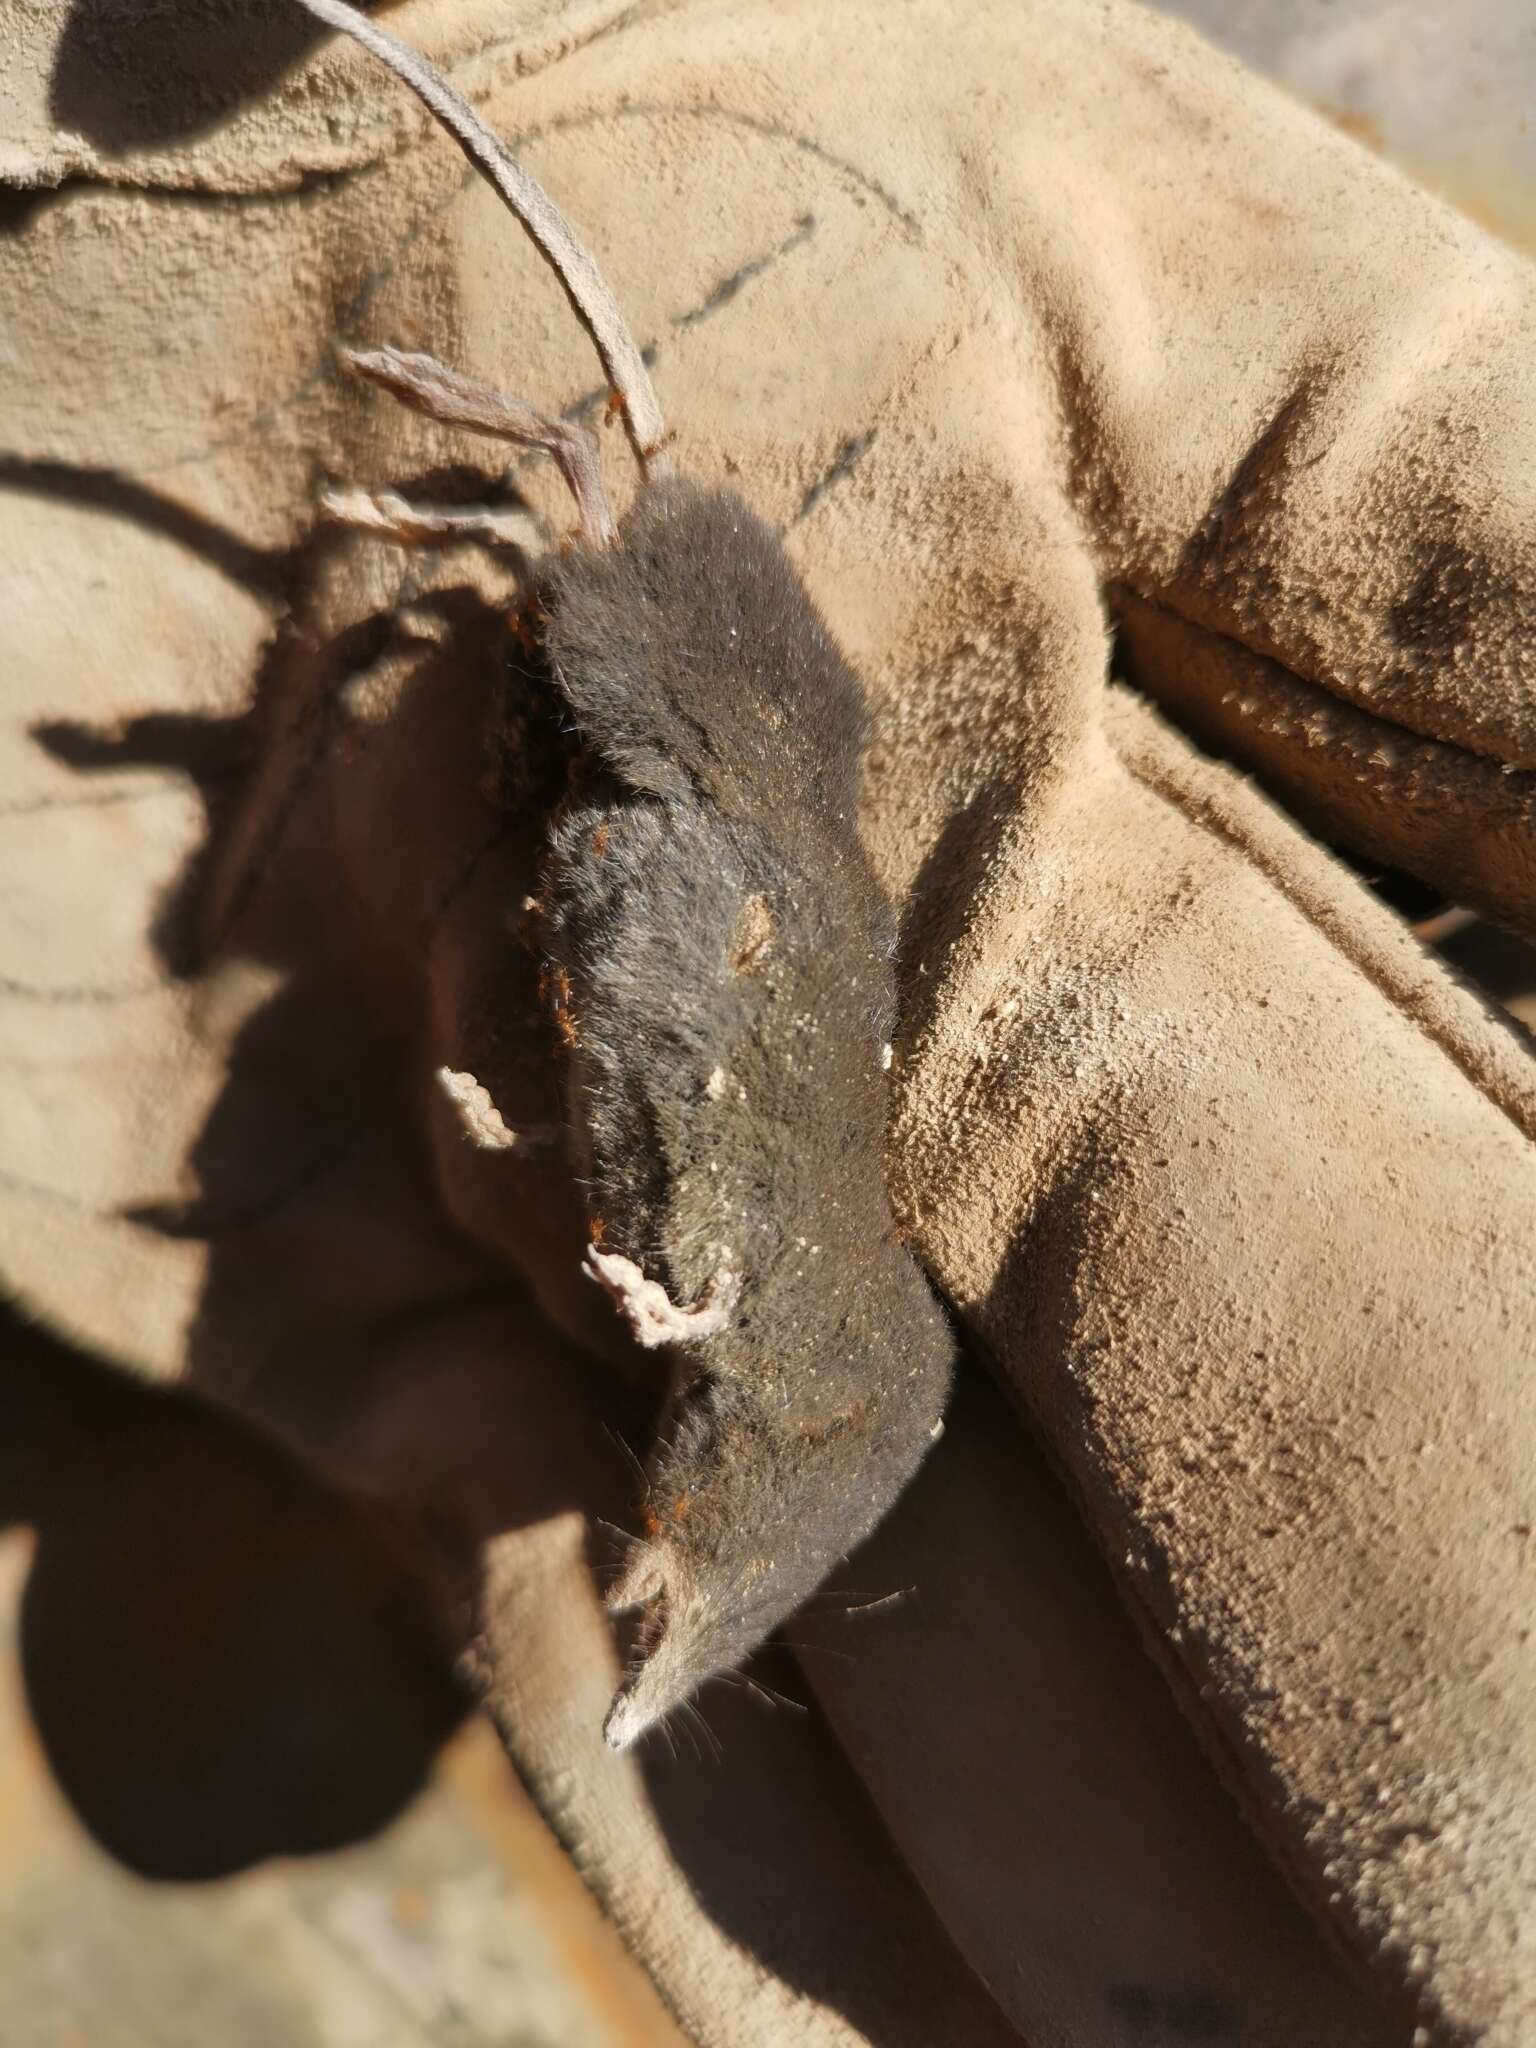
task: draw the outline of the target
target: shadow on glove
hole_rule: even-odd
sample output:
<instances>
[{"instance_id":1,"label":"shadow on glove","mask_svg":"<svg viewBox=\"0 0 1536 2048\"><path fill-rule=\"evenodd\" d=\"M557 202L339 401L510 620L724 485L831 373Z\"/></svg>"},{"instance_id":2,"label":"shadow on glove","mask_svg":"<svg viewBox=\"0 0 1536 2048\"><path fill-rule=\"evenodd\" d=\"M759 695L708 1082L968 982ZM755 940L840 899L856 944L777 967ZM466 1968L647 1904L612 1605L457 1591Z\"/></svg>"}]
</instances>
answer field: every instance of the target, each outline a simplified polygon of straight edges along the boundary
<instances>
[{"instance_id":1,"label":"shadow on glove","mask_svg":"<svg viewBox=\"0 0 1536 2048\"><path fill-rule=\"evenodd\" d=\"M221 1877L269 1856L332 1849L374 1833L416 1793L465 1704L450 1678L431 1598L390 1532L325 1489L289 1456L188 1397L136 1386L7 1314L0 1324L0 1523L30 1522L38 1539L21 1618L21 1668L39 1738L59 1783L98 1842L144 1877L175 1880Z\"/></svg>"}]
</instances>

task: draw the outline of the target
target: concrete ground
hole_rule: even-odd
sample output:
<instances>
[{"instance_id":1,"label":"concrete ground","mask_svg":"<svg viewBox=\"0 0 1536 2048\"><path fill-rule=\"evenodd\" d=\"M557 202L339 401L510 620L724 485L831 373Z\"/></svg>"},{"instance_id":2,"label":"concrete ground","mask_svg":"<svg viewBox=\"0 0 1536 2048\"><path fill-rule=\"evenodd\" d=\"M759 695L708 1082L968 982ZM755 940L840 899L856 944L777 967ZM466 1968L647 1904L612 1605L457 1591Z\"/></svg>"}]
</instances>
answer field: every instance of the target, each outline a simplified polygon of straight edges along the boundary
<instances>
[{"instance_id":1,"label":"concrete ground","mask_svg":"<svg viewBox=\"0 0 1536 2048\"><path fill-rule=\"evenodd\" d=\"M0 1310L0 1911L0 2044L33 2048L676 2048L680 2038L520 1787L493 1732L455 1688L431 1601L382 1533L283 1455L188 1396L138 1385L82 1357Z\"/></svg>"},{"instance_id":2,"label":"concrete ground","mask_svg":"<svg viewBox=\"0 0 1536 2048\"><path fill-rule=\"evenodd\" d=\"M270 1858L239 1874L193 1882L153 1881L133 1873L94 1840L64 1796L29 1721L16 1650L21 1585L30 1561L30 1540L16 1532L0 1544L0 2030L7 2048L635 2048L677 2040L511 1775L489 1725L470 1719L446 1741L426 1788L377 1834L323 1856Z\"/></svg>"},{"instance_id":3,"label":"concrete ground","mask_svg":"<svg viewBox=\"0 0 1536 2048\"><path fill-rule=\"evenodd\" d=\"M519 1788L489 1728L464 1713L407 1588L357 1529L222 1424L179 1411L169 1436L141 1393L109 1389L94 1370L11 1324L0 1329L11 1450L1 1438L0 1551L0 2039L7 2048L632 2048L678 2040ZM1536 7L1515 0L1183 0L1177 11L1514 243L1536 252ZM1452 913L1430 931L1452 957L1536 1025L1536 964L1530 951ZM74 1624L87 1590L99 1618L104 1585L121 1626L86 1646ZM175 1529L215 1530L217 1570L179 1547L164 1502L178 1501ZM205 1521L184 1512L188 1489L218 1504Z\"/></svg>"},{"instance_id":4,"label":"concrete ground","mask_svg":"<svg viewBox=\"0 0 1536 2048\"><path fill-rule=\"evenodd\" d=\"M1380 151L1414 177L1517 245L1536 252L1536 11L1527 0L1256 0L1165 0L1161 11L1176 14Z\"/></svg>"}]
</instances>

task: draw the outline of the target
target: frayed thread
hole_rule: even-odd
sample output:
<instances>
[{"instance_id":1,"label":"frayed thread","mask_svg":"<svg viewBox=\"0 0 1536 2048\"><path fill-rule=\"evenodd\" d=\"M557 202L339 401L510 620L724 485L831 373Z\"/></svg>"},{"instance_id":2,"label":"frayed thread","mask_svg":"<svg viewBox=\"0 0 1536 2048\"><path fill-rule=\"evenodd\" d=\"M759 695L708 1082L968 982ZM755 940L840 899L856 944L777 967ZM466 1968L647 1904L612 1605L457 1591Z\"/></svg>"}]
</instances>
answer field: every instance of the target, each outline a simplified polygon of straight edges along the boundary
<instances>
[{"instance_id":1,"label":"frayed thread","mask_svg":"<svg viewBox=\"0 0 1536 2048\"><path fill-rule=\"evenodd\" d=\"M515 1129L505 1122L488 1090L472 1073L441 1066L436 1071L436 1079L455 1108L464 1136L480 1150L524 1149L550 1143L560 1134L555 1126L540 1126Z\"/></svg>"},{"instance_id":2,"label":"frayed thread","mask_svg":"<svg viewBox=\"0 0 1536 2048\"><path fill-rule=\"evenodd\" d=\"M582 1271L609 1294L638 1344L647 1349L669 1344L698 1342L720 1333L727 1325L739 1293L739 1278L726 1255L698 1304L689 1309L673 1302L661 1283L648 1279L637 1263L621 1254L603 1251L591 1244Z\"/></svg>"}]
</instances>

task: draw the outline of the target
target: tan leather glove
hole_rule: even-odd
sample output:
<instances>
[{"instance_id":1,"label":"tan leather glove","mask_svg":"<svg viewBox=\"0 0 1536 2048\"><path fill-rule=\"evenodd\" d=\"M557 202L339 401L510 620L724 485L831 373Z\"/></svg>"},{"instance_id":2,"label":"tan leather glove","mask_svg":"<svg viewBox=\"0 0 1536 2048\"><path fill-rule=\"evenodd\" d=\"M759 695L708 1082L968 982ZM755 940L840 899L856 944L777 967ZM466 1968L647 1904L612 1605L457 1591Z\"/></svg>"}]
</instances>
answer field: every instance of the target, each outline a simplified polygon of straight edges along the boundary
<instances>
[{"instance_id":1,"label":"tan leather glove","mask_svg":"<svg viewBox=\"0 0 1536 2048\"><path fill-rule=\"evenodd\" d=\"M583 228L644 337L688 466L736 479L789 544L882 713L866 825L905 920L895 1184L927 1269L1042 1440L1224 1784L1369 1992L1343 1977L1200 1764L1034 1449L974 1376L931 1466L841 1583L908 1603L799 1626L823 1722L712 1700L726 1775L609 1757L597 1737L614 1658L592 1588L582 1516L623 1516L624 1470L600 1431L615 1389L541 1327L508 1267L579 1337L608 1339L580 1282L577 1210L548 1154L473 1148L433 1070L473 1070L524 1121L551 1099L530 966L509 935L539 823L485 793L481 733L508 578L489 558L314 535L315 490L328 477L404 485L453 461L494 480L495 457L342 387L333 338L413 341L512 390L563 403L594 380L558 293L490 199L367 60L212 0L172 50L42 9L6 73L21 230L0 246L20 458L7 473L11 732L4 744L4 1276L41 1314L98 1350L230 1400L362 1484L428 1506L485 1546L480 1667L509 1748L586 1875L690 2032L703 2042L1220 2039L1271 2044L1524 2041L1536 2025L1529 1548L1536 1425L1536 1092L1527 1053L1286 819L1107 676L1110 660L1331 829L1531 928L1533 277L1526 266L1177 27L1124 5L403 5L390 24L453 70Z\"/></svg>"}]
</instances>

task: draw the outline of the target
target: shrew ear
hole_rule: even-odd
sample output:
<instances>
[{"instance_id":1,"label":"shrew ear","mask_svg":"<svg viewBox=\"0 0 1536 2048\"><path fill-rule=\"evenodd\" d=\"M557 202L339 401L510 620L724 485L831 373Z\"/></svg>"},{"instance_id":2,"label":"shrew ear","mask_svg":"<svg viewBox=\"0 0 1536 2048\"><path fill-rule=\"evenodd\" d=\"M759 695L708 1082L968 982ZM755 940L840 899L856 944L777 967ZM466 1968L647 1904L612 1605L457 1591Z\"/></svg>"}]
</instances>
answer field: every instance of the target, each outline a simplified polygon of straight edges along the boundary
<instances>
[{"instance_id":1,"label":"shrew ear","mask_svg":"<svg viewBox=\"0 0 1536 2048\"><path fill-rule=\"evenodd\" d=\"M718 1380L713 1372L701 1369L689 1377L686 1363L682 1364L651 1464L654 1477L651 1497L645 1508L646 1538L635 1543L620 1574L603 1601L609 1614L622 1614L660 1599L678 1576L677 1546L668 1539L668 1525L682 1521L687 1514L689 1474L707 1469L718 1455L720 1429Z\"/></svg>"},{"instance_id":2,"label":"shrew ear","mask_svg":"<svg viewBox=\"0 0 1536 2048\"><path fill-rule=\"evenodd\" d=\"M661 1596L665 1588L667 1562L664 1544L655 1538L635 1544L619 1577L608 1589L604 1597L605 1610L611 1615L622 1615L642 1607Z\"/></svg>"},{"instance_id":3,"label":"shrew ear","mask_svg":"<svg viewBox=\"0 0 1536 2048\"><path fill-rule=\"evenodd\" d=\"M604 1723L605 1740L615 1749L625 1748L687 1697L710 1672L697 1664L698 1652L685 1618L696 1608L687 1560L662 1536L641 1545L619 1584L609 1593L607 1605L613 1613L635 1605L643 1608L625 1678L616 1693Z\"/></svg>"},{"instance_id":4,"label":"shrew ear","mask_svg":"<svg viewBox=\"0 0 1536 2048\"><path fill-rule=\"evenodd\" d=\"M685 1474L712 1464L718 1455L729 1412L743 1382L740 1376L723 1371L717 1362L684 1352L678 1356L672 1388L649 1465L660 1483L664 1474ZM668 1503L658 1499L653 1505L663 1515Z\"/></svg>"}]
</instances>

